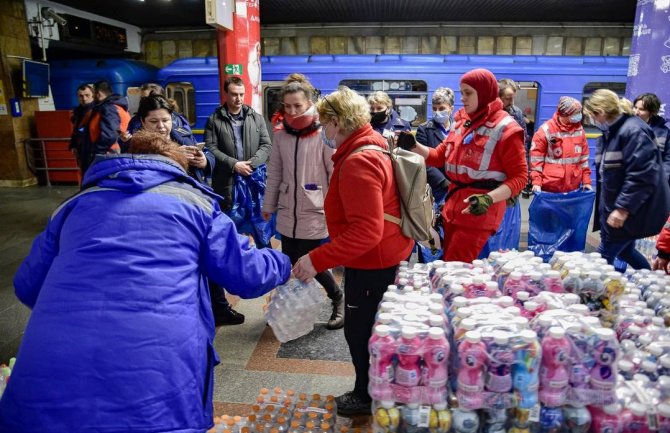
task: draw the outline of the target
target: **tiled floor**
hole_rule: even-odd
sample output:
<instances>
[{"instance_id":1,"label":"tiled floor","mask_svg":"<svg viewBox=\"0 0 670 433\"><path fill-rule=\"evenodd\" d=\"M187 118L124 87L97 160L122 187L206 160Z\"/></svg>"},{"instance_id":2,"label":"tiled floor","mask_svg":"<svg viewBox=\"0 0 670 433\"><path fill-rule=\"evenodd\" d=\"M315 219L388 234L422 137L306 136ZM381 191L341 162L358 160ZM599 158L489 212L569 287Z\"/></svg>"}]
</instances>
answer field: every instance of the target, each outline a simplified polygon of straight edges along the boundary
<instances>
[{"instance_id":1,"label":"tiled floor","mask_svg":"<svg viewBox=\"0 0 670 433\"><path fill-rule=\"evenodd\" d=\"M223 327L217 334L215 345L222 362L215 371L216 381L214 393L215 414L246 415L260 388L275 387L290 388L300 392L338 395L351 389L354 381L353 372L342 330L330 331L325 329L325 323L329 316L330 305L324 293L322 312L313 332L297 340L281 345L263 319L262 310L265 299L239 301L232 299L236 309L247 317L245 323L238 326ZM16 353L30 312L14 298L12 279L17 267L28 252L33 239L43 228L49 216L59 203L77 191L76 187L56 186L51 188L41 187L0 189L0 280L0 363ZM528 200L523 200L522 249L526 242ZM364 427L370 420L366 417L352 420L342 419L340 423ZM599 239L589 234L587 249L592 249Z\"/></svg>"}]
</instances>

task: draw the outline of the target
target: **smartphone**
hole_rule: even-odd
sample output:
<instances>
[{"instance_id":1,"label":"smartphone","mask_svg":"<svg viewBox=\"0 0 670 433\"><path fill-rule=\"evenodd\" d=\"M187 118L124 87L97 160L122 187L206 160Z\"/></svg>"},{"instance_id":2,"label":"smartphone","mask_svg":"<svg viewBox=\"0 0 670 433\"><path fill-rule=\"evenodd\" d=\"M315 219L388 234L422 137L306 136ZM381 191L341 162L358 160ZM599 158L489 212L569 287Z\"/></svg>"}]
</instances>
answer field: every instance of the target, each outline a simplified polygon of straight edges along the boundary
<instances>
[{"instance_id":1,"label":"smartphone","mask_svg":"<svg viewBox=\"0 0 670 433\"><path fill-rule=\"evenodd\" d=\"M198 149L199 150L204 150L205 144L204 142L200 142L202 143L197 143L196 146Z\"/></svg>"}]
</instances>

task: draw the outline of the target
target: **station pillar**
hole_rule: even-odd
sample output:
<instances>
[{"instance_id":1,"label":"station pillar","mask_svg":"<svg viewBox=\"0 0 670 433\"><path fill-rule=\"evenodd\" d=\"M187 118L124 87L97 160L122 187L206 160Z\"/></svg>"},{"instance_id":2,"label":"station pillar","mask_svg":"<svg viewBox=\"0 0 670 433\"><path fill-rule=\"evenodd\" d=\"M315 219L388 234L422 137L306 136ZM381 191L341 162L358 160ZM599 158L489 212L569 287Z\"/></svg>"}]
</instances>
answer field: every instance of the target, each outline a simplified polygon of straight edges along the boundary
<instances>
[{"instance_id":1,"label":"station pillar","mask_svg":"<svg viewBox=\"0 0 670 433\"><path fill-rule=\"evenodd\" d=\"M261 54L259 0L235 0L235 10L233 14L233 31L217 29L217 41L219 76L220 82L221 103L225 103L224 88L224 81L231 76L239 76L245 83L245 104L249 105L258 112L262 114L262 98L260 58Z\"/></svg>"},{"instance_id":2,"label":"station pillar","mask_svg":"<svg viewBox=\"0 0 670 433\"><path fill-rule=\"evenodd\" d=\"M663 104L661 113L666 119L670 118L670 0L637 0L636 16L633 32L627 79L626 96L632 101L639 95L643 93L655 93Z\"/></svg>"}]
</instances>

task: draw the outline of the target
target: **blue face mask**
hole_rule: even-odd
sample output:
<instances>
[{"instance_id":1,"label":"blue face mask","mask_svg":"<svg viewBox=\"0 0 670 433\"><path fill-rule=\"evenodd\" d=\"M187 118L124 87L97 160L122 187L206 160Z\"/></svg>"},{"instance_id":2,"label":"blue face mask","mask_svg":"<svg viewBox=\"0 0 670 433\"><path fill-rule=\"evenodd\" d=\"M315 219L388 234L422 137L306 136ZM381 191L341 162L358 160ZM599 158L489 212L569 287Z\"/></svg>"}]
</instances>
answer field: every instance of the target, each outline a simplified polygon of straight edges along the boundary
<instances>
[{"instance_id":1,"label":"blue face mask","mask_svg":"<svg viewBox=\"0 0 670 433\"><path fill-rule=\"evenodd\" d=\"M447 120L451 121L451 114L448 110L445 110L441 111L433 111L433 115L432 120L440 124L445 124Z\"/></svg>"},{"instance_id":2,"label":"blue face mask","mask_svg":"<svg viewBox=\"0 0 670 433\"><path fill-rule=\"evenodd\" d=\"M570 124L571 123L577 123L581 122L582 118L582 113L580 112L577 113L569 117Z\"/></svg>"},{"instance_id":3,"label":"blue face mask","mask_svg":"<svg viewBox=\"0 0 670 433\"><path fill-rule=\"evenodd\" d=\"M591 124L603 132L607 132L609 129L609 124L606 122L600 122L594 119L593 118Z\"/></svg>"},{"instance_id":4,"label":"blue face mask","mask_svg":"<svg viewBox=\"0 0 670 433\"><path fill-rule=\"evenodd\" d=\"M335 139L335 137L337 133L337 130L335 133L332 138L328 138L325 131L326 131L326 125L325 125L321 128L320 135L321 139L323 143L327 146L332 149L336 149L337 145Z\"/></svg>"}]
</instances>

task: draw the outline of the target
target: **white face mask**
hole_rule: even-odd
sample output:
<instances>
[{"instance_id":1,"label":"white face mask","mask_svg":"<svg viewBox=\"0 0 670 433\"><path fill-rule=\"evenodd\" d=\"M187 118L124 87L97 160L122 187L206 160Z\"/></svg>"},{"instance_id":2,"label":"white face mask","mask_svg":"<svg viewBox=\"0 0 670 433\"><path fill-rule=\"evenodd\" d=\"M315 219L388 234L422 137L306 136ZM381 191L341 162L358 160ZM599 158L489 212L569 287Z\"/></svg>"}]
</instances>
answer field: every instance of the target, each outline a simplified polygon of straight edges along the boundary
<instances>
[{"instance_id":1,"label":"white face mask","mask_svg":"<svg viewBox=\"0 0 670 433\"><path fill-rule=\"evenodd\" d=\"M325 145L332 149L336 149L337 145L335 138L337 134L337 128L332 138L328 138L326 134L326 129L327 125L323 125L321 129L320 134L322 140Z\"/></svg>"}]
</instances>

